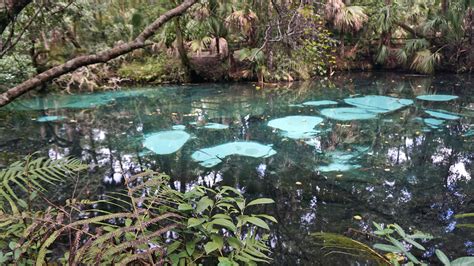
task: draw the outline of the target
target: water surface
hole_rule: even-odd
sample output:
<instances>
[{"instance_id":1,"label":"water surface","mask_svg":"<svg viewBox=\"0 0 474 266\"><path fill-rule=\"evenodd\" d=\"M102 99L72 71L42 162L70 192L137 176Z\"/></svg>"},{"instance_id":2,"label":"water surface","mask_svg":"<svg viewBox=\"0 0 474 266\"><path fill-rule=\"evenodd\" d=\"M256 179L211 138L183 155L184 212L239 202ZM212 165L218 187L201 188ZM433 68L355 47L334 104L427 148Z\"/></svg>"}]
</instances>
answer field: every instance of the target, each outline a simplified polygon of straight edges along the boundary
<instances>
[{"instance_id":1,"label":"water surface","mask_svg":"<svg viewBox=\"0 0 474 266\"><path fill-rule=\"evenodd\" d=\"M474 255L474 230L456 228L455 214L474 211L472 171L473 167L474 98L472 93L474 78L467 76L439 76L435 78L378 73L343 75L332 82L297 83L290 85L259 89L251 84L210 84L133 89L125 91L99 93L91 95L52 95L21 100L0 110L0 162L3 166L34 151L51 158L78 156L96 167L82 178L83 194L94 197L122 182L122 177L149 168L169 174L174 188L184 191L195 184L236 186L248 197L271 197L277 203L264 209L280 221L272 227L272 243L274 263L284 265L341 263L346 259L339 255L326 257L308 234L321 231L343 233L352 228L363 231L370 230L372 221L383 223L398 223L404 227L425 231L438 237L428 243L427 257L432 256L435 246L453 257ZM448 101L427 101L417 95L457 95ZM388 101L374 106L370 99L351 99L368 95L388 96ZM71 191L71 184L64 184L52 197L67 198ZM362 220L353 219L357 214Z\"/></svg>"}]
</instances>

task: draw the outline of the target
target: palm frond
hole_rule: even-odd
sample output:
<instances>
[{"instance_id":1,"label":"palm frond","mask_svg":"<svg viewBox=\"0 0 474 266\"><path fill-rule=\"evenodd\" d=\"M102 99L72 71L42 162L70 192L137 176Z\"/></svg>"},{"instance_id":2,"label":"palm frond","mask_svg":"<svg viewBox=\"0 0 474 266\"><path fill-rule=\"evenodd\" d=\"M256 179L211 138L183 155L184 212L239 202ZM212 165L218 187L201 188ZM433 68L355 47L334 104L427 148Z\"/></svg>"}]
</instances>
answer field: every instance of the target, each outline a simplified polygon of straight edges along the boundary
<instances>
[{"instance_id":1,"label":"palm frond","mask_svg":"<svg viewBox=\"0 0 474 266\"><path fill-rule=\"evenodd\" d=\"M440 62L441 58L441 54L437 52L433 53L429 50L428 49L424 49L422 50L417 52L414 58L410 67L412 69L424 74L432 74L434 73L436 64Z\"/></svg>"},{"instance_id":2,"label":"palm frond","mask_svg":"<svg viewBox=\"0 0 474 266\"><path fill-rule=\"evenodd\" d=\"M333 253L338 253L345 254L357 257L361 257L372 260L382 265L390 265L390 261L382 255L370 247L365 244L342 235L331 233L315 233L311 235L318 240L322 241L323 249L327 249L330 250L328 254Z\"/></svg>"}]
</instances>

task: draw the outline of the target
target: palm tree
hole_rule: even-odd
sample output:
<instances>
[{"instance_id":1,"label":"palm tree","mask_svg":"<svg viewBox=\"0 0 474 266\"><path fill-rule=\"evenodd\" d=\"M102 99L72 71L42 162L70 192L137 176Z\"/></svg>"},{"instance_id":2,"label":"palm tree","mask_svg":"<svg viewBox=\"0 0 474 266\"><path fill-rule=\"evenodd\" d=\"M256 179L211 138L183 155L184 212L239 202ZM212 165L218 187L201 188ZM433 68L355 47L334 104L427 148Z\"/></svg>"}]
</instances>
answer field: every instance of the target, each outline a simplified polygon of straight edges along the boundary
<instances>
[{"instance_id":1,"label":"palm tree","mask_svg":"<svg viewBox=\"0 0 474 266\"><path fill-rule=\"evenodd\" d=\"M326 4L325 9L326 17L328 21L332 21L334 27L340 31L341 47L341 54L344 54L344 34L347 32L353 33L357 32L362 29L364 23L368 21L368 17L365 13L364 8L360 6L347 6L343 1L339 0L329 0Z\"/></svg>"}]
</instances>

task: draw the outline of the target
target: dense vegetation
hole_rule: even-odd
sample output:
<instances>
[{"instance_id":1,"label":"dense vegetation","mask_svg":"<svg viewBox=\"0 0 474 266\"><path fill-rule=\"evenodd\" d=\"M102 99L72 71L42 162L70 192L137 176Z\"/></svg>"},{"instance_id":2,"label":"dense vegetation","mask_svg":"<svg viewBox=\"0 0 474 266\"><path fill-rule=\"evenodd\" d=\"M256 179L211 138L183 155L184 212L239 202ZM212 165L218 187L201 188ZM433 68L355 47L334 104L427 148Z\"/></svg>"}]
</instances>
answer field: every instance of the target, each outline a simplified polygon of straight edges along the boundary
<instances>
[{"instance_id":1,"label":"dense vegetation","mask_svg":"<svg viewBox=\"0 0 474 266\"><path fill-rule=\"evenodd\" d=\"M0 107L35 88L42 92L55 89L70 93L81 91L114 90L128 84L153 84L216 81L257 81L261 85L298 80L327 79L339 71L385 69L425 74L446 71L459 73L472 72L474 64L474 13L472 0L326 0L271 0L267 1L243 0L222 1L214 0L57 0L49 1L22 0L0 2ZM185 187L186 176L180 176L183 186L178 190L169 176L144 170L141 174L128 176L117 186L97 196L81 193L80 177L89 166L76 159L49 160L32 156L5 167L0 172L0 264L18 263L42 265L46 263L80 264L195 265L252 265L271 262L271 227L279 222L266 213L265 205L276 203L270 198L245 199L242 190L228 186L201 186ZM435 249L434 256L424 256L425 244L434 237L412 228L403 229L398 224L374 224L374 228L348 236L323 232L311 234L315 245L331 254L336 253L357 256L380 265L421 264L428 260L450 265L471 265L474 257L449 258L439 249ZM123 116L125 122L117 124L110 122L111 132L121 127L135 126L126 113L110 113L106 115ZM458 220L469 221L456 227L472 228L472 212L455 216ZM341 145L350 144L354 138L352 130L337 124L346 136ZM120 148L138 150L136 141L121 138ZM51 196L58 185L67 187L72 195ZM97 123L90 112L84 111L78 119L92 124ZM166 108L157 107L143 112L138 113L167 113ZM69 153L80 158L82 149L79 144ZM172 112L169 117L183 122L184 114ZM94 148L91 144L92 161L98 165ZM278 97L285 98L286 90L280 88ZM162 164L179 164L180 159ZM72 126L66 134L74 134ZM419 136L419 128L411 130ZM419 117L406 118L412 122Z\"/></svg>"},{"instance_id":2,"label":"dense vegetation","mask_svg":"<svg viewBox=\"0 0 474 266\"><path fill-rule=\"evenodd\" d=\"M462 72L471 72L474 60L473 47L474 17L471 0L419 0L415 1L393 0L379 1L369 0L287 1L254 1L240 0L228 1L202 0L193 5L186 13L167 22L144 48L112 60L108 63L83 68L54 80L55 84L68 90L74 89L93 90L99 88L114 88L125 82L155 83L212 80L257 80L261 82L290 81L297 79L310 79L320 75L331 75L337 70L385 68L405 70L421 73L432 73L436 70ZM94 1L90 0L23 1L21 8L9 5L3 6L3 15L11 19L2 21L2 45L0 51L0 75L2 87L6 89L32 76L77 56L94 53L133 40L163 12L177 5L181 1L122 0Z\"/></svg>"}]
</instances>

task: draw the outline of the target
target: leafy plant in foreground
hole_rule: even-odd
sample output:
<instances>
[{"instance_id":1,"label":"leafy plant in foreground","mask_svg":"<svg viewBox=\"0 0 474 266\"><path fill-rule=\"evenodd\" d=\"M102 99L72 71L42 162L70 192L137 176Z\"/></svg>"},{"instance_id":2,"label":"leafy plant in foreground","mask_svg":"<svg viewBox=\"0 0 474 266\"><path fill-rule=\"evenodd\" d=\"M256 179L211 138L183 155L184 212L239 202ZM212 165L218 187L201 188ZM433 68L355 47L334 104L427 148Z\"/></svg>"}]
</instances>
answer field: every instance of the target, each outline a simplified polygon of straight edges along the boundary
<instances>
[{"instance_id":1,"label":"leafy plant in foreground","mask_svg":"<svg viewBox=\"0 0 474 266\"><path fill-rule=\"evenodd\" d=\"M198 186L184 194L169 188L167 176L153 172L146 172L126 179L124 190L107 193L103 199L94 201L72 198L62 206L57 206L35 193L46 189L40 184L45 182L62 181L71 173L85 168L79 161L69 159L57 161L39 159L31 161L15 163L8 169L2 171L3 187L6 183L10 187L0 194L2 201L2 212L0 216L0 241L3 245L0 251L0 262L5 263L33 264L41 265L58 261L65 264L94 264L141 265L150 264L195 265L203 263L218 263L222 265L252 264L270 261L266 244L267 235L260 233L270 229L266 220L277 222L273 217L262 214L250 214L250 210L256 205L273 203L272 199L258 199L247 202L239 191L230 187L215 189ZM34 188L23 203L17 205L15 200L20 198L15 191L30 192L32 179L36 182ZM33 204L40 208L32 208Z\"/></svg>"},{"instance_id":2,"label":"leafy plant in foreground","mask_svg":"<svg viewBox=\"0 0 474 266\"><path fill-rule=\"evenodd\" d=\"M383 242L374 244L372 248L365 244L342 235L329 233L317 233L312 235L323 242L323 248L332 250L331 252L341 253L347 255L367 258L375 262L380 265L427 265L422 260L418 258L412 253L414 248L423 251L427 250L418 240L431 240L433 236L422 232L416 231L410 234L397 224L390 224L386 226L374 222L375 229L373 238ZM452 261L440 250L436 249L435 253L438 259L446 266L465 266L474 264L474 257L464 257L458 258ZM379 251L386 252L385 255Z\"/></svg>"}]
</instances>

